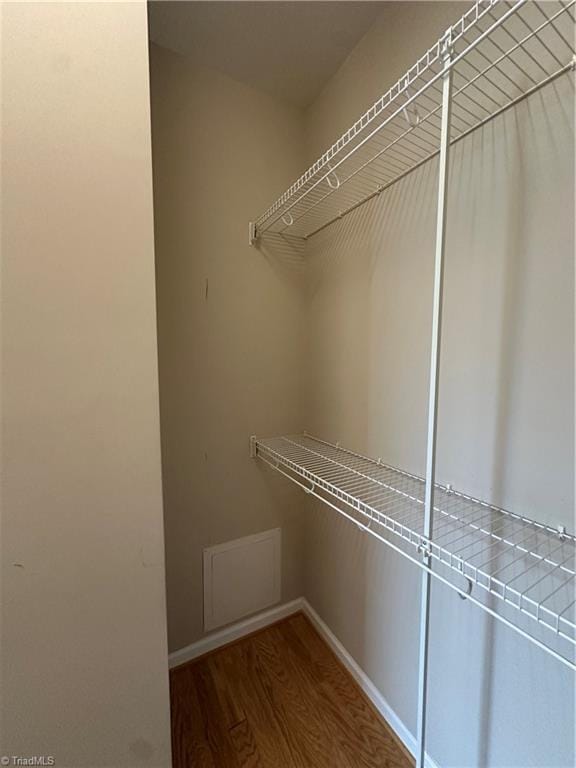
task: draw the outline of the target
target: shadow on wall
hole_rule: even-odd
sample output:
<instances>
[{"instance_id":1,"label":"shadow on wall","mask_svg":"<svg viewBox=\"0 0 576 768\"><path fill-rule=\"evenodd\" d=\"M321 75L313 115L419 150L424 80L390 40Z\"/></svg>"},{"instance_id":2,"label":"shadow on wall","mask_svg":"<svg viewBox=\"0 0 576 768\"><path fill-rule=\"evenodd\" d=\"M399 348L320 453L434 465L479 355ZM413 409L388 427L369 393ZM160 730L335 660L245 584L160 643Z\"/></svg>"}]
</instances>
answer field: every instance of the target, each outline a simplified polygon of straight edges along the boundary
<instances>
[{"instance_id":1,"label":"shadow on wall","mask_svg":"<svg viewBox=\"0 0 576 768\"><path fill-rule=\"evenodd\" d=\"M303 239L282 233L264 232L254 246L262 255L270 267L281 280L289 282L301 292L306 276L305 243Z\"/></svg>"},{"instance_id":2,"label":"shadow on wall","mask_svg":"<svg viewBox=\"0 0 576 768\"><path fill-rule=\"evenodd\" d=\"M568 76L483 127L453 147L450 176L437 478L471 494L554 525L563 523L572 528L573 492L573 401L573 151L573 115L573 84ZM307 369L305 375L307 429L314 434L420 475L424 474L437 175L437 162L431 161L349 216L313 237L306 246ZM431 722L430 749L439 764L501 764L536 765L539 716L557 714L556 732L568 734L558 738L558 758L569 749L569 709L553 697L552 712L544 712L508 690L505 696L494 674L510 662L501 655L506 650L529 669L531 686L549 678L548 659L493 620L439 586L433 593L447 592L433 611L431 708L440 714ZM312 603L382 692L403 722L415 732L419 574L415 568L315 502L311 502L306 536L307 590ZM532 722L534 730L520 744L499 732L503 708L512 721ZM556 678L562 691L568 690L562 669ZM449 734L445 722L462 726Z\"/></svg>"}]
</instances>

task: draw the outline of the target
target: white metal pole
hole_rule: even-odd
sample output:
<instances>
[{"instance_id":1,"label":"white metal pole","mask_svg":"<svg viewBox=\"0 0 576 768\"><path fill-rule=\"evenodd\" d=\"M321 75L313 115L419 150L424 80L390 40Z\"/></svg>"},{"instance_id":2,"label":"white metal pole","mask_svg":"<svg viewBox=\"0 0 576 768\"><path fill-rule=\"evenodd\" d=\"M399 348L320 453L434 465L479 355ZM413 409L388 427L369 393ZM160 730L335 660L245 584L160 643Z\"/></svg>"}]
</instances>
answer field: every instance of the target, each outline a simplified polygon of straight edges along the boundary
<instances>
[{"instance_id":1,"label":"white metal pole","mask_svg":"<svg viewBox=\"0 0 576 768\"><path fill-rule=\"evenodd\" d=\"M444 257L445 243L448 170L450 139L451 95L452 76L451 63L452 46L449 29L444 38L443 61L444 65L439 167L438 198L435 253L429 393L427 440L426 480L423 536L430 539L432 534L436 451L438 395L440 354ZM429 618L431 576L429 570L423 570L422 576L419 652L417 743L416 768L425 768L425 743ZM431 567L430 557L427 552L422 552L424 563Z\"/></svg>"}]
</instances>

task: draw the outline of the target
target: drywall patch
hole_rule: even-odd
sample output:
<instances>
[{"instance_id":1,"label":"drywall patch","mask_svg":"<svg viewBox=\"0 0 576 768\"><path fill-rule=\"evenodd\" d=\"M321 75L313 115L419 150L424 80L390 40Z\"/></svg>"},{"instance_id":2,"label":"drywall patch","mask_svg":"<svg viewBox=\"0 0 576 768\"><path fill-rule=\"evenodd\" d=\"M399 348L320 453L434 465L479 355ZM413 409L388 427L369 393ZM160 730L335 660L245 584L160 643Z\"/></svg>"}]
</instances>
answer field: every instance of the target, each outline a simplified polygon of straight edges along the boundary
<instances>
[{"instance_id":1,"label":"drywall patch","mask_svg":"<svg viewBox=\"0 0 576 768\"><path fill-rule=\"evenodd\" d=\"M209 631L264 609L280 601L281 591L281 529L277 528L205 549L203 553L204 597L204 630Z\"/></svg>"}]
</instances>

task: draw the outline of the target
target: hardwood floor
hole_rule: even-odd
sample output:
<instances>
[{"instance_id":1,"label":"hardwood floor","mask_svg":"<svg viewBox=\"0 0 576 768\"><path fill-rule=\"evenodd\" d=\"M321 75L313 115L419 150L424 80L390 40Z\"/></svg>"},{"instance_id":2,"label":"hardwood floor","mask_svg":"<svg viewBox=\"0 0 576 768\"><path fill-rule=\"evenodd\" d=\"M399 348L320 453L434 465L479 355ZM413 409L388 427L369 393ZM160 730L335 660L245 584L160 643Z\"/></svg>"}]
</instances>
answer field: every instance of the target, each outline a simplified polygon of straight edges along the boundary
<instances>
[{"instance_id":1,"label":"hardwood floor","mask_svg":"<svg viewBox=\"0 0 576 768\"><path fill-rule=\"evenodd\" d=\"M409 768L413 761L331 650L303 614L296 614L263 630L205 656L174 669L170 672L173 760L175 768Z\"/></svg>"}]
</instances>

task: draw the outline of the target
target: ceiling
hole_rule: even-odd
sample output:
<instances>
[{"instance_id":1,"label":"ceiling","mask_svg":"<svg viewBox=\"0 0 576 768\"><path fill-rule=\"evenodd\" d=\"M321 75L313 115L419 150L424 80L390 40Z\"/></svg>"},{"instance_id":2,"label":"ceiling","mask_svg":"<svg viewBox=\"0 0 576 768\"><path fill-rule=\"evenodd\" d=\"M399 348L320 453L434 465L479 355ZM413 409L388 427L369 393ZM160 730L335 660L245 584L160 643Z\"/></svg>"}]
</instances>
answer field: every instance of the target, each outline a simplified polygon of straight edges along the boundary
<instances>
[{"instance_id":1,"label":"ceiling","mask_svg":"<svg viewBox=\"0 0 576 768\"><path fill-rule=\"evenodd\" d=\"M272 94L285 101L299 107L306 107L311 103L380 13L386 3L377 1L307 1L285 2L281 0L257 1L226 0L196 1L153 0L149 5L150 39L157 44L189 57L198 64L220 71L235 79Z\"/></svg>"}]
</instances>

